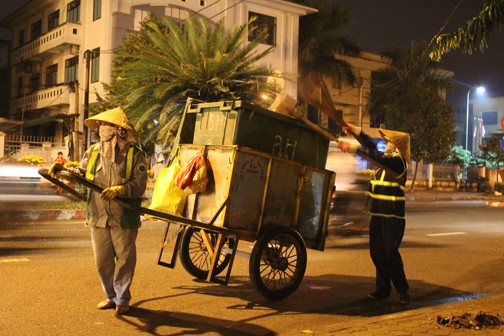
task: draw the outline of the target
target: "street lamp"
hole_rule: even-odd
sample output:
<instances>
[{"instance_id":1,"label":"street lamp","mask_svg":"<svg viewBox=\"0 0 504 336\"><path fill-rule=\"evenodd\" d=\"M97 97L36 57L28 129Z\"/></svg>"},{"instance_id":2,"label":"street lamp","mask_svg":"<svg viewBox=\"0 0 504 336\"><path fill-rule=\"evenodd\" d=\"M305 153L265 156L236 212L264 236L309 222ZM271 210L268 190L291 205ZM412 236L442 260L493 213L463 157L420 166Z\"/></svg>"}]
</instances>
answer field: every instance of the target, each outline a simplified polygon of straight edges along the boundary
<instances>
[{"instance_id":1,"label":"street lamp","mask_svg":"<svg viewBox=\"0 0 504 336\"><path fill-rule=\"evenodd\" d=\"M470 94L473 89L476 89L477 93L479 93L480 94L485 92L485 87L481 86L477 86L479 87L472 87L468 90L467 95L466 115L466 123L465 142L465 149L468 150L468 141L469 123L469 108Z\"/></svg>"}]
</instances>

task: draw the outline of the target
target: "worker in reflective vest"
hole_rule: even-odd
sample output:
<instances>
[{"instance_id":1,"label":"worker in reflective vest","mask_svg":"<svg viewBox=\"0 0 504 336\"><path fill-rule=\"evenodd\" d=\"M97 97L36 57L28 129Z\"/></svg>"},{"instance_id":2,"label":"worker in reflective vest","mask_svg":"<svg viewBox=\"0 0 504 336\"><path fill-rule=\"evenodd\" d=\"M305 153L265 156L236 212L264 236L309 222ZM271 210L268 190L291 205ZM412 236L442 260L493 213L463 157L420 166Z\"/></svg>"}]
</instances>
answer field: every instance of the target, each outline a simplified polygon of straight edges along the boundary
<instances>
[{"instance_id":1,"label":"worker in reflective vest","mask_svg":"<svg viewBox=\"0 0 504 336\"><path fill-rule=\"evenodd\" d=\"M370 243L370 254L376 269L376 289L368 296L374 299L385 299L391 296L392 284L398 293L400 302L406 304L410 303L409 286L405 275L403 262L399 249L405 230L405 185L407 177L407 169L410 159L410 139L409 134L402 132L380 129L380 135L387 142L383 153L378 150L374 141L358 127L349 124L347 129L358 136L364 148L360 148L345 141L338 142L338 148L345 152L357 153L361 152L383 166L374 172L374 176L370 183L370 188L366 205L363 211L371 215L369 231Z\"/></svg>"},{"instance_id":2,"label":"worker in reflective vest","mask_svg":"<svg viewBox=\"0 0 504 336\"><path fill-rule=\"evenodd\" d=\"M85 120L84 124L98 133L100 138L99 142L91 146L86 152L80 166L86 170L86 178L104 189L102 193L89 192L87 204L87 215L86 222L90 226L92 242L96 265L106 299L97 304L97 309L115 309L116 314L126 313L129 309L129 302L131 298L130 287L132 282L136 264L136 247L135 243L140 225L140 214L131 211L112 201L115 197L119 197L140 206L141 198L146 188L147 177L146 160L145 155L138 146L138 135L120 107L96 115Z\"/></svg>"}]
</instances>

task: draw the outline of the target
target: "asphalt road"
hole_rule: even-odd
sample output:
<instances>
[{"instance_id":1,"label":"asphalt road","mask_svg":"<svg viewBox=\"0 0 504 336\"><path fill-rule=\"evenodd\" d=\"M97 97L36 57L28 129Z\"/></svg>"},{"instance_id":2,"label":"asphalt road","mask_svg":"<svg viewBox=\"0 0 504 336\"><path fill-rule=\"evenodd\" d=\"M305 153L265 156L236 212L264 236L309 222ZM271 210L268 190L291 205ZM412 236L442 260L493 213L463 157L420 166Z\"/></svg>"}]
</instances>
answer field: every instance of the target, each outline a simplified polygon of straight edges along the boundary
<instances>
[{"instance_id":1,"label":"asphalt road","mask_svg":"<svg viewBox=\"0 0 504 336\"><path fill-rule=\"evenodd\" d=\"M291 296L281 301L269 301L257 293L250 284L247 258L238 257L234 264L230 284L226 286L196 280L178 263L174 269L157 266L157 260L164 223L151 221L145 222L140 232L138 242L138 264L133 287L132 311L120 319L114 318L112 311L99 311L93 307L103 298L94 266L88 231L80 222L56 222L21 225L0 224L0 335L282 335L314 333L324 326L340 323L357 324L367 318L495 293L504 293L503 225L501 220L504 209L485 207L483 202L464 202L408 203L407 229L402 249L402 253L411 287L412 303L408 306L398 305L396 297L380 302L374 302L366 298L367 293L373 290L374 272L369 256L365 224L352 224L331 230L324 252L308 250L308 263L306 273L299 289ZM250 253L253 243L242 241L238 250Z\"/></svg>"}]
</instances>

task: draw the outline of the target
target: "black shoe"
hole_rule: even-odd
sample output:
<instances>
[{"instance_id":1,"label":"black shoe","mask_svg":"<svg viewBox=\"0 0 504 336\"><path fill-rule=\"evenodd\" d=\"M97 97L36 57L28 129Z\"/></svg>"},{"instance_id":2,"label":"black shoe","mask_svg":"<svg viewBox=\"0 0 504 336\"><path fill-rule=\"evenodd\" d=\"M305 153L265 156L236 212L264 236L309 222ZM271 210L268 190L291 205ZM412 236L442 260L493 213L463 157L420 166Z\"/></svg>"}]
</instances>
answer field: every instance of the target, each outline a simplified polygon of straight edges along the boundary
<instances>
[{"instance_id":1,"label":"black shoe","mask_svg":"<svg viewBox=\"0 0 504 336\"><path fill-rule=\"evenodd\" d=\"M399 299L400 303L405 304L409 304L411 299L409 294L406 290L406 292L401 293Z\"/></svg>"},{"instance_id":2,"label":"black shoe","mask_svg":"<svg viewBox=\"0 0 504 336\"><path fill-rule=\"evenodd\" d=\"M373 292L368 294L368 297L375 299L381 300L382 299L386 299L390 297L390 293L388 293L377 290L378 291Z\"/></svg>"}]
</instances>

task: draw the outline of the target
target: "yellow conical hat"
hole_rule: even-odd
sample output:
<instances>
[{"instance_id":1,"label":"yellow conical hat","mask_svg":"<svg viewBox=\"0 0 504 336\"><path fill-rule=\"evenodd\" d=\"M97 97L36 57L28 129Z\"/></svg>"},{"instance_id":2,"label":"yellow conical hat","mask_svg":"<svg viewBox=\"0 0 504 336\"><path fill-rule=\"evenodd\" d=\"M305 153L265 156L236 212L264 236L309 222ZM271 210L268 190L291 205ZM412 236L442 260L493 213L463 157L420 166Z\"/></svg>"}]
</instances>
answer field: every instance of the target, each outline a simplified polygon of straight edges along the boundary
<instances>
[{"instance_id":1,"label":"yellow conical hat","mask_svg":"<svg viewBox=\"0 0 504 336\"><path fill-rule=\"evenodd\" d=\"M401 154L403 156L407 163L410 163L410 136L408 133L397 131L387 130L383 129L379 129L379 132L383 139L390 142L396 146Z\"/></svg>"},{"instance_id":2,"label":"yellow conical hat","mask_svg":"<svg viewBox=\"0 0 504 336\"><path fill-rule=\"evenodd\" d=\"M107 122L120 127L127 131L134 139L136 141L138 141L138 135L134 128L132 124L128 119L121 107L117 107L98 114L89 118L84 120L84 124L92 130L97 131L99 126L99 121Z\"/></svg>"}]
</instances>

